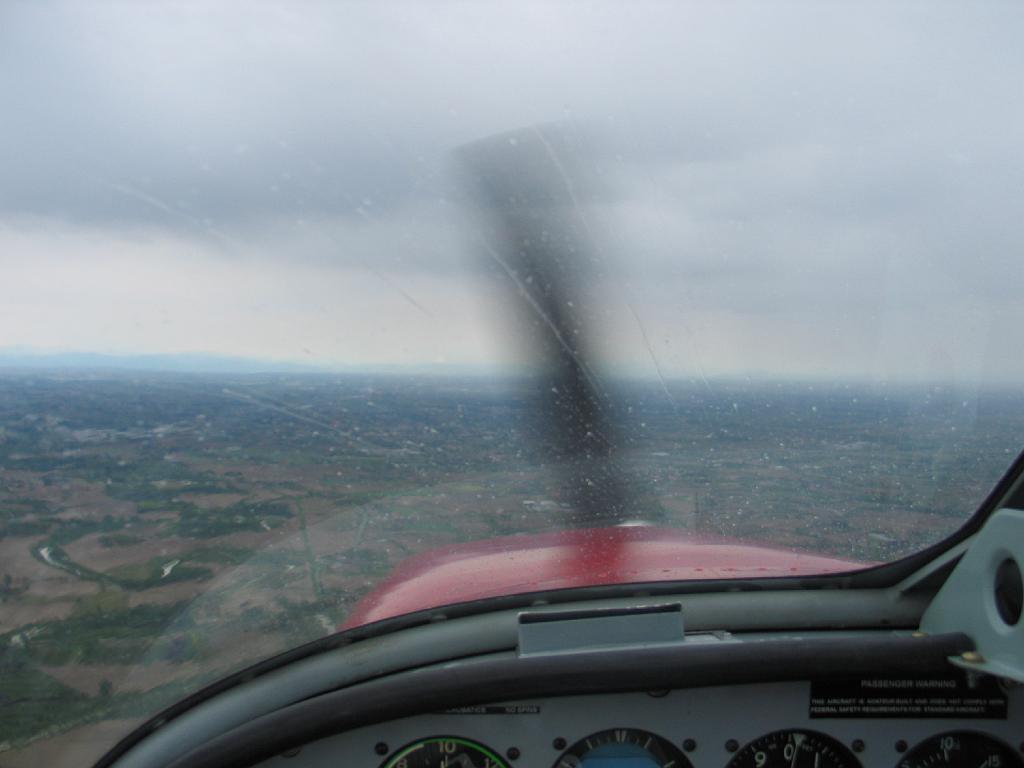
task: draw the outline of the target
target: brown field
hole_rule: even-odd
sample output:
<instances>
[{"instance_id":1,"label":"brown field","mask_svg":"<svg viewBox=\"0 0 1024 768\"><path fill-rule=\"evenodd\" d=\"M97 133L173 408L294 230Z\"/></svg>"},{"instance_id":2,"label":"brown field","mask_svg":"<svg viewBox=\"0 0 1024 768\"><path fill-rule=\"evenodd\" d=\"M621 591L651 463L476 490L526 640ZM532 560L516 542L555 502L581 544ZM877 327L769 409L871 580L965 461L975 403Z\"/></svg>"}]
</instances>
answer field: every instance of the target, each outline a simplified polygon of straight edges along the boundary
<instances>
[{"instance_id":1,"label":"brown field","mask_svg":"<svg viewBox=\"0 0 1024 768\"><path fill-rule=\"evenodd\" d=\"M61 577L62 573L50 567L34 557L31 553L43 540L36 537L8 537L0 539L0 572L10 574L14 579L26 578L30 580L30 593L39 582L52 581ZM76 578L68 576L70 581L77 582Z\"/></svg>"},{"instance_id":2,"label":"brown field","mask_svg":"<svg viewBox=\"0 0 1024 768\"><path fill-rule=\"evenodd\" d=\"M27 623L64 618L70 614L76 598L97 593L100 589L96 583L82 580L69 573L48 566L34 557L31 552L43 541L35 537L11 537L0 539L0 573L10 574L16 586L25 578L29 587L16 600L5 602L0 610L0 633L7 632Z\"/></svg>"},{"instance_id":3,"label":"brown field","mask_svg":"<svg viewBox=\"0 0 1024 768\"><path fill-rule=\"evenodd\" d=\"M127 607L132 608L144 605L171 605L182 601L195 599L205 592L209 582L181 581L171 583L165 586L156 587L142 591L135 591L127 592Z\"/></svg>"},{"instance_id":4,"label":"brown field","mask_svg":"<svg viewBox=\"0 0 1024 768\"><path fill-rule=\"evenodd\" d=\"M227 507L250 498L248 494L231 494L225 493L203 494L195 494L184 492L179 495L180 499L191 502L203 509L215 509Z\"/></svg>"},{"instance_id":5,"label":"brown field","mask_svg":"<svg viewBox=\"0 0 1024 768\"><path fill-rule=\"evenodd\" d=\"M126 529L121 532L147 539L139 544L120 545L111 547L104 547L99 541L104 534L90 534L65 546L65 550L72 561L92 570L103 572L118 566L143 562L159 556L176 557L184 550L194 548L195 544L192 540L182 539L178 537L163 537L158 535L158 527L153 524L145 524Z\"/></svg>"},{"instance_id":6,"label":"brown field","mask_svg":"<svg viewBox=\"0 0 1024 768\"><path fill-rule=\"evenodd\" d=\"M153 661L147 664L125 665L84 665L78 664L58 666L41 666L39 669L64 684L90 696L96 696L99 692L101 682L107 680L112 683L114 692L145 691L180 677L194 675L201 671L196 664L175 664L163 661Z\"/></svg>"},{"instance_id":7,"label":"brown field","mask_svg":"<svg viewBox=\"0 0 1024 768\"><path fill-rule=\"evenodd\" d=\"M37 740L23 749L0 753L0 768L79 768L93 764L118 741L143 722L145 718L110 720L78 727L57 736Z\"/></svg>"},{"instance_id":8,"label":"brown field","mask_svg":"<svg viewBox=\"0 0 1024 768\"><path fill-rule=\"evenodd\" d=\"M75 606L75 601L71 599L67 600L54 599L49 601L28 601L20 600L15 602L5 603L0 611L0 633L6 633L24 625L41 622L69 618Z\"/></svg>"}]
</instances>

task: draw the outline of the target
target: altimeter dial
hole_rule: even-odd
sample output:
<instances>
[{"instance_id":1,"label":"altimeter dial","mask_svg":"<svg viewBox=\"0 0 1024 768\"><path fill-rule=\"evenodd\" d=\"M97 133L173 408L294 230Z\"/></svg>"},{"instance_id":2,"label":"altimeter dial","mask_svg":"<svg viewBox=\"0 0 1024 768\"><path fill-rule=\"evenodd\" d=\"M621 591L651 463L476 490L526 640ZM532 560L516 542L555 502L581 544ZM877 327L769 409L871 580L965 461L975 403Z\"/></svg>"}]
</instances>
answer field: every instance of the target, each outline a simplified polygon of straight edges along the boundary
<instances>
[{"instance_id":1,"label":"altimeter dial","mask_svg":"<svg viewBox=\"0 0 1024 768\"><path fill-rule=\"evenodd\" d=\"M848 748L836 740L819 732L807 730L780 730L765 735L749 743L736 753L726 768L860 768L860 763Z\"/></svg>"},{"instance_id":2,"label":"altimeter dial","mask_svg":"<svg viewBox=\"0 0 1024 768\"><path fill-rule=\"evenodd\" d=\"M939 734L928 739L915 746L899 763L897 768L1024 768L1024 761L1012 748L993 738L983 734L965 731L954 731Z\"/></svg>"}]
</instances>

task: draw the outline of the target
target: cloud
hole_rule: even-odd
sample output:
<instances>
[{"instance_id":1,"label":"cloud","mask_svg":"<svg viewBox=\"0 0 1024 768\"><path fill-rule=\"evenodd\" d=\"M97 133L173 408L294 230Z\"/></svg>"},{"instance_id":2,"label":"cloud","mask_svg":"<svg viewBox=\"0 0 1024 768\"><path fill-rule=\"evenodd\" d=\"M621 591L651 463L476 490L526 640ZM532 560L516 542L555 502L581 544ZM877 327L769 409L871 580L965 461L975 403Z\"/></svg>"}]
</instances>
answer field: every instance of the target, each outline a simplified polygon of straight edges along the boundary
<instances>
[{"instance_id":1,"label":"cloud","mask_svg":"<svg viewBox=\"0 0 1024 768\"><path fill-rule=\"evenodd\" d=\"M1015 98L1024 55L1014 33L1024 12L1016 6L771 4L453 3L316 4L282 3L83 4L47 2L7 6L0 36L0 90L7 105L0 148L0 230L6 274L4 334L8 344L290 356L314 347L331 362L519 361L523 350L501 336L510 297L479 248L450 169L451 151L463 143L524 125L569 119L583 123L602 140L581 159L605 176L604 192L583 204L603 267L595 305L611 364L650 372L651 360L638 321L671 372L691 376L697 356L708 373L768 372L926 378L973 370L978 378L1021 378L1024 366L997 352L1024 324L1014 293L1024 200L1024 104Z\"/></svg>"},{"instance_id":2,"label":"cloud","mask_svg":"<svg viewBox=\"0 0 1024 768\"><path fill-rule=\"evenodd\" d=\"M490 351L492 336L483 319L491 287L468 280L454 281L442 276L365 270L348 262L289 262L262 254L240 264L212 251L211 244L172 237L161 231L140 229L116 234L39 222L17 228L0 227L0 269L6 277L0 297L0 347L19 347L50 351L87 350L113 354L168 353L230 354L267 360L288 360L334 367L389 365L407 359L413 364L493 365L506 360Z\"/></svg>"}]
</instances>

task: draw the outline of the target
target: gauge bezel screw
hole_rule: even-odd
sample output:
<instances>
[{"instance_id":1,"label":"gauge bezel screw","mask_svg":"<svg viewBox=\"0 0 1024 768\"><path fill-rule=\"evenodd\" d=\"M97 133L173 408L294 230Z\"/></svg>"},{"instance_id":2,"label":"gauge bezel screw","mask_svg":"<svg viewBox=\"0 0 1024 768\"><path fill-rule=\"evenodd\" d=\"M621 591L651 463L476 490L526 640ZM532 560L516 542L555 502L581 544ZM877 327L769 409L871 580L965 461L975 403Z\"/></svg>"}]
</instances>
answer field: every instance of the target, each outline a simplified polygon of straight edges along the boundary
<instances>
[{"instance_id":1,"label":"gauge bezel screw","mask_svg":"<svg viewBox=\"0 0 1024 768\"><path fill-rule=\"evenodd\" d=\"M682 747L685 752L693 752L697 747L697 742L692 738L686 738L682 743Z\"/></svg>"},{"instance_id":2,"label":"gauge bezel screw","mask_svg":"<svg viewBox=\"0 0 1024 768\"><path fill-rule=\"evenodd\" d=\"M514 746L507 749L506 754L507 758L513 761L518 760L521 755L520 749Z\"/></svg>"},{"instance_id":3,"label":"gauge bezel screw","mask_svg":"<svg viewBox=\"0 0 1024 768\"><path fill-rule=\"evenodd\" d=\"M894 745L895 749L899 753L904 753L908 749L908 745L907 741L901 739L896 741Z\"/></svg>"},{"instance_id":4,"label":"gauge bezel screw","mask_svg":"<svg viewBox=\"0 0 1024 768\"><path fill-rule=\"evenodd\" d=\"M387 743L383 742L379 742L374 745L374 750L377 755L383 756L388 754L389 750Z\"/></svg>"},{"instance_id":5,"label":"gauge bezel screw","mask_svg":"<svg viewBox=\"0 0 1024 768\"><path fill-rule=\"evenodd\" d=\"M852 740L851 747L854 752L857 753L863 752L865 748L865 742L860 738Z\"/></svg>"},{"instance_id":6,"label":"gauge bezel screw","mask_svg":"<svg viewBox=\"0 0 1024 768\"><path fill-rule=\"evenodd\" d=\"M567 742L563 737L558 737L553 740L552 745L554 749L560 751L564 750L567 746Z\"/></svg>"},{"instance_id":7,"label":"gauge bezel screw","mask_svg":"<svg viewBox=\"0 0 1024 768\"><path fill-rule=\"evenodd\" d=\"M739 748L739 744L737 740L733 739L730 739L725 742L725 747L726 751L732 753L736 752Z\"/></svg>"}]
</instances>

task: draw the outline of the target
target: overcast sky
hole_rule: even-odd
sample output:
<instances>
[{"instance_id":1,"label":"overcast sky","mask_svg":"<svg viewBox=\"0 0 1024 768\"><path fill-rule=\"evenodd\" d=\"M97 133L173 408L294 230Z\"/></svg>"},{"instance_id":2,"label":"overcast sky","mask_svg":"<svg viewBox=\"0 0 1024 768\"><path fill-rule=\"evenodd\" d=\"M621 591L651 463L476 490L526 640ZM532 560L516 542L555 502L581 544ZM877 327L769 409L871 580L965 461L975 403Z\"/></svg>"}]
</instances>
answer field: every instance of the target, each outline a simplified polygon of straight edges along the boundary
<instances>
[{"instance_id":1,"label":"overcast sky","mask_svg":"<svg viewBox=\"0 0 1024 768\"><path fill-rule=\"evenodd\" d=\"M1024 6L985 4L497 3L231 3L133 4L5 2L0 11L0 349L116 353L207 353L338 366L516 366L525 353L508 328L509 292L476 244L461 190L449 174L452 150L467 142L522 126L569 120L600 137L592 158L605 175L602 194L582 203L606 268L594 294L601 358L618 371L675 376L757 375L979 382L1024 380L1024 303L1020 299L1024 234Z\"/></svg>"}]
</instances>

